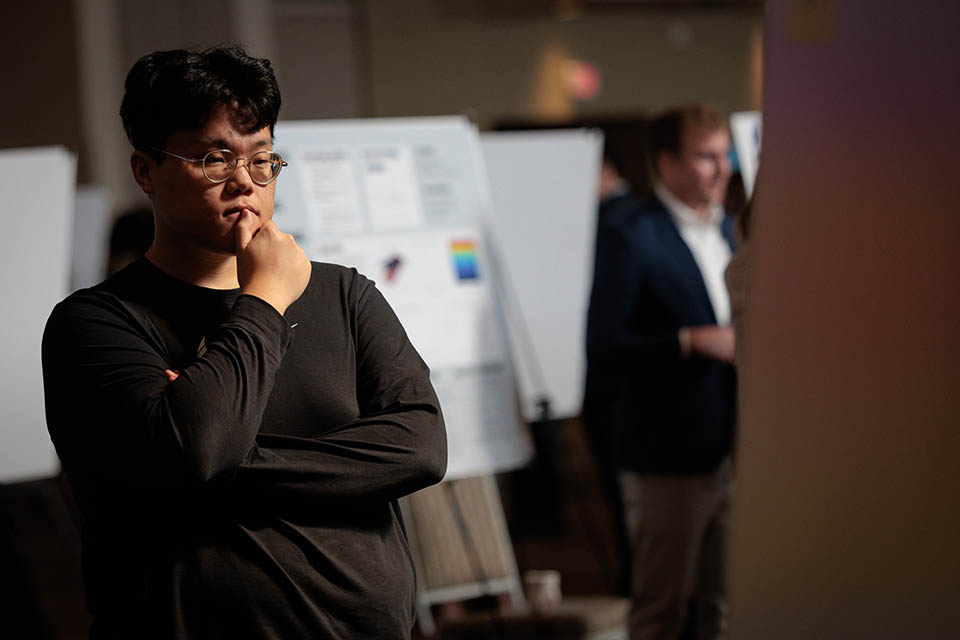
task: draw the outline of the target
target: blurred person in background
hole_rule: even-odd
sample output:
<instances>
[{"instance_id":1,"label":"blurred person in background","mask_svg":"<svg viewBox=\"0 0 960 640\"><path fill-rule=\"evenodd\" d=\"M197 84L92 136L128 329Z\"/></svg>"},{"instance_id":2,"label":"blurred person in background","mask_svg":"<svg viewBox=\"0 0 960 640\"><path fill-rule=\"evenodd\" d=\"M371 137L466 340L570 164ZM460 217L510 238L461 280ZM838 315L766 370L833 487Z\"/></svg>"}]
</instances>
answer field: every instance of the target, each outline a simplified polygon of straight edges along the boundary
<instances>
[{"instance_id":1,"label":"blurred person in background","mask_svg":"<svg viewBox=\"0 0 960 640\"><path fill-rule=\"evenodd\" d=\"M622 209L603 218L598 231L596 265L588 315L587 347L590 370L612 382L611 411L624 512L632 550L632 599L630 630L631 639L721 638L726 627L725 558L732 480L731 459L736 413L735 339L730 323L730 301L722 278L733 248L732 220L722 206L731 171L729 157L730 140L722 117L708 106L692 105L672 109L657 117L650 126L651 150L656 180L654 195L640 207Z\"/></svg>"},{"instance_id":2,"label":"blurred person in background","mask_svg":"<svg viewBox=\"0 0 960 640\"><path fill-rule=\"evenodd\" d=\"M126 211L116 218L112 226L109 241L107 275L111 276L146 253L153 241L154 233L153 211L148 207L137 207Z\"/></svg>"},{"instance_id":3,"label":"blurred person in background","mask_svg":"<svg viewBox=\"0 0 960 640\"><path fill-rule=\"evenodd\" d=\"M735 234L737 245L724 274L731 305L731 324L739 338L736 342L736 364L739 370L743 369L745 357L744 339L747 335L747 311L749 306L751 278L751 265L753 261L753 254L751 238L751 230L756 214L756 202L758 179L759 174L755 179L753 192L749 200L745 200L745 204L736 219ZM740 385L739 391L742 397L744 387Z\"/></svg>"}]
</instances>

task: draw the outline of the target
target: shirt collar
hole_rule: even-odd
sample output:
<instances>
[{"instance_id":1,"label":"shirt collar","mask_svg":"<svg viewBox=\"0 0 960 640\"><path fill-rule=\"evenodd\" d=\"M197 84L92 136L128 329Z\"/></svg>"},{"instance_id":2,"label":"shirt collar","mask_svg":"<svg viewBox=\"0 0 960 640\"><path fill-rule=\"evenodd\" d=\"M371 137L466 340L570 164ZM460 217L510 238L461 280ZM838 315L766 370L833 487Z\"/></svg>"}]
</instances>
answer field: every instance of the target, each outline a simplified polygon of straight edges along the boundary
<instances>
[{"instance_id":1,"label":"shirt collar","mask_svg":"<svg viewBox=\"0 0 960 640\"><path fill-rule=\"evenodd\" d=\"M678 227L711 224L719 226L723 220L724 212L722 205L718 203L712 204L709 209L710 218L706 221L692 208L679 199L662 184L658 182L654 186L654 191L656 195L665 205Z\"/></svg>"}]
</instances>

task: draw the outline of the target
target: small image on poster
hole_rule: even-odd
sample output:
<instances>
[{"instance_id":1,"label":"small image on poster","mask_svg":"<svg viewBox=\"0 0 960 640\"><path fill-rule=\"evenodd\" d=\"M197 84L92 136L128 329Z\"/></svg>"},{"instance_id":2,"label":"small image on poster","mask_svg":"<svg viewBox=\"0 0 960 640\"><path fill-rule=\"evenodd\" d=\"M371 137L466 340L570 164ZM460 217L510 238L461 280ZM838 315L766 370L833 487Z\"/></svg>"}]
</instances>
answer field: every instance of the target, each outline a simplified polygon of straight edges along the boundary
<instances>
[{"instance_id":1,"label":"small image on poster","mask_svg":"<svg viewBox=\"0 0 960 640\"><path fill-rule=\"evenodd\" d=\"M457 277L460 281L469 280L475 280L479 278L479 274L477 266L477 251L475 242L472 240L454 240L451 244L451 249L453 262Z\"/></svg>"}]
</instances>

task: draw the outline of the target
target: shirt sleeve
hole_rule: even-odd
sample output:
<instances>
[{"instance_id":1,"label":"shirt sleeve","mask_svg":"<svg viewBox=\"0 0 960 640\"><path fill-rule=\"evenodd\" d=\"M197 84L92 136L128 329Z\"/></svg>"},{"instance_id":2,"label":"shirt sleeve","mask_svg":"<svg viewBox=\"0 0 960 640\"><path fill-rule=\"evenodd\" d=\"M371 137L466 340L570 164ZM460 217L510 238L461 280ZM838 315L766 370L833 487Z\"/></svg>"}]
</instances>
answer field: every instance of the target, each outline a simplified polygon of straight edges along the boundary
<instances>
[{"instance_id":1,"label":"shirt sleeve","mask_svg":"<svg viewBox=\"0 0 960 640\"><path fill-rule=\"evenodd\" d=\"M591 365L599 372L617 374L652 365L659 366L681 359L681 347L677 327L645 330L637 321L638 313L644 312L645 296L648 284L642 256L631 238L631 230L623 220L617 219L600 225L598 230L594 277L587 319L587 355Z\"/></svg>"},{"instance_id":2,"label":"shirt sleeve","mask_svg":"<svg viewBox=\"0 0 960 640\"><path fill-rule=\"evenodd\" d=\"M87 291L73 295L55 308L45 328L42 347L44 387L48 427L64 466L81 487L92 484L164 491L200 486L240 464L253 446L276 374L292 334L280 313L258 298L241 294L227 319L207 342L205 354L181 371L175 385L168 382L162 370L171 367L155 327L110 293Z\"/></svg>"},{"instance_id":3,"label":"shirt sleeve","mask_svg":"<svg viewBox=\"0 0 960 640\"><path fill-rule=\"evenodd\" d=\"M232 485L235 497L248 506L258 505L274 512L303 508L314 509L319 503L393 500L438 482L444 475L447 459L446 433L439 402L429 379L429 369L417 353L391 308L371 282L364 280L365 284L356 305L357 393L360 414L358 418L315 437L261 434L246 460L238 468Z\"/></svg>"}]
</instances>

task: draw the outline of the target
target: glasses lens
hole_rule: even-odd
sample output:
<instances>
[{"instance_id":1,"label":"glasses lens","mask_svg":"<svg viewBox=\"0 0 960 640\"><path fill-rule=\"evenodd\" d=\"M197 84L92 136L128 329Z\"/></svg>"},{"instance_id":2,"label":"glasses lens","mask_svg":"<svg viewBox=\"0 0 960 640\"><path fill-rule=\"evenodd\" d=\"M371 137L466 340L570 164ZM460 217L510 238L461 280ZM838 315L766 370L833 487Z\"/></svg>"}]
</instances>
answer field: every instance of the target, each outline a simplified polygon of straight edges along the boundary
<instances>
[{"instance_id":1,"label":"glasses lens","mask_svg":"<svg viewBox=\"0 0 960 640\"><path fill-rule=\"evenodd\" d=\"M249 162L249 168L252 179L259 184L266 185L275 179L279 173L282 166L282 159L279 154L265 151L261 151L253 155Z\"/></svg>"},{"instance_id":2,"label":"glasses lens","mask_svg":"<svg viewBox=\"0 0 960 640\"><path fill-rule=\"evenodd\" d=\"M216 150L206 154L203 163L203 170L206 177L213 182L221 182L227 180L232 174L236 166L236 157L230 150Z\"/></svg>"}]
</instances>

